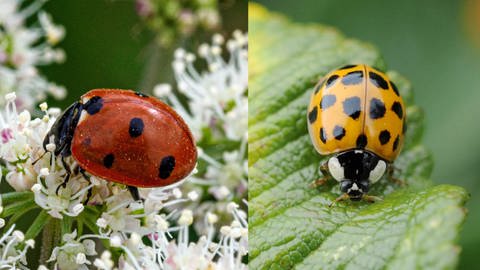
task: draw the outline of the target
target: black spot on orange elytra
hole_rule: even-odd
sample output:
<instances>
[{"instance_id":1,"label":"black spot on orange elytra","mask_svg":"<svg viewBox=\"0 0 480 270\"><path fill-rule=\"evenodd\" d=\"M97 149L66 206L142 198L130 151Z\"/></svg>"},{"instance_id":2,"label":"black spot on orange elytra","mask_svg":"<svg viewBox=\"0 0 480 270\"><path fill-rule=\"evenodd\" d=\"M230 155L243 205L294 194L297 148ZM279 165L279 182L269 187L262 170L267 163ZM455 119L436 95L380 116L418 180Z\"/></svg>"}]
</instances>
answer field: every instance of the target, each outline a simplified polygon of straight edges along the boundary
<instances>
[{"instance_id":1,"label":"black spot on orange elytra","mask_svg":"<svg viewBox=\"0 0 480 270\"><path fill-rule=\"evenodd\" d=\"M386 111L386 109L384 103L380 100L376 98L372 98L370 102L370 107L369 114L371 119L378 119L383 117Z\"/></svg>"},{"instance_id":2,"label":"black spot on orange elytra","mask_svg":"<svg viewBox=\"0 0 480 270\"><path fill-rule=\"evenodd\" d=\"M345 114L346 114L354 120L359 118L361 110L361 101L359 97L352 97L345 99L343 102L343 110Z\"/></svg>"},{"instance_id":3,"label":"black spot on orange elytra","mask_svg":"<svg viewBox=\"0 0 480 270\"><path fill-rule=\"evenodd\" d=\"M323 96L320 102L320 108L323 110L328 108L335 104L336 100L336 97L337 96L328 94Z\"/></svg>"},{"instance_id":4,"label":"black spot on orange elytra","mask_svg":"<svg viewBox=\"0 0 480 270\"><path fill-rule=\"evenodd\" d=\"M395 113L399 118L400 119L402 119L403 115L403 110L401 105L400 102L396 101L392 104L391 110L392 109L393 113L394 111Z\"/></svg>"},{"instance_id":5,"label":"black spot on orange elytra","mask_svg":"<svg viewBox=\"0 0 480 270\"><path fill-rule=\"evenodd\" d=\"M370 80L374 85L383 89L386 90L388 89L388 84L386 80L379 74L375 72L370 71L369 74L369 78Z\"/></svg>"},{"instance_id":6,"label":"black spot on orange elytra","mask_svg":"<svg viewBox=\"0 0 480 270\"><path fill-rule=\"evenodd\" d=\"M380 132L379 136L379 140L382 146L383 145L384 145L388 143L391 137L390 132L388 130L384 130Z\"/></svg>"},{"instance_id":7,"label":"black spot on orange elytra","mask_svg":"<svg viewBox=\"0 0 480 270\"><path fill-rule=\"evenodd\" d=\"M317 110L317 106L315 106L308 114L309 123L312 124L316 121L318 112Z\"/></svg>"},{"instance_id":8,"label":"black spot on orange elytra","mask_svg":"<svg viewBox=\"0 0 480 270\"><path fill-rule=\"evenodd\" d=\"M363 80L363 71L352 71L344 76L342 79L342 83L345 85L355 85L361 83Z\"/></svg>"}]
</instances>

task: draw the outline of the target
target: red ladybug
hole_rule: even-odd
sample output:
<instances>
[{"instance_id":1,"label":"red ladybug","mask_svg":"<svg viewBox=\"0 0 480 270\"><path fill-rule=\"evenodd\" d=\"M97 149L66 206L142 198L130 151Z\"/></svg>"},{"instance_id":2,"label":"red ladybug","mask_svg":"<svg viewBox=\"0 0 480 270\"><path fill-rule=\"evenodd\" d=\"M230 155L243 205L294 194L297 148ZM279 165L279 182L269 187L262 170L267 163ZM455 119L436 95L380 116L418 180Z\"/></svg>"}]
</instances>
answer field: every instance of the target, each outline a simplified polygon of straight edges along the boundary
<instances>
[{"instance_id":1,"label":"red ladybug","mask_svg":"<svg viewBox=\"0 0 480 270\"><path fill-rule=\"evenodd\" d=\"M53 141L56 146L53 155L60 156L67 173L63 187L70 177L71 171L64 158L72 155L79 165L80 171L86 178L85 171L91 174L107 180L127 185L135 199L139 199L137 187L155 187L164 186L177 182L185 177L194 169L197 158L197 152L193 136L182 118L170 107L158 100L141 93L129 90L107 89L94 89L83 95L80 100L71 105L56 121L44 139L43 146L44 150L53 137Z\"/></svg>"}]
</instances>

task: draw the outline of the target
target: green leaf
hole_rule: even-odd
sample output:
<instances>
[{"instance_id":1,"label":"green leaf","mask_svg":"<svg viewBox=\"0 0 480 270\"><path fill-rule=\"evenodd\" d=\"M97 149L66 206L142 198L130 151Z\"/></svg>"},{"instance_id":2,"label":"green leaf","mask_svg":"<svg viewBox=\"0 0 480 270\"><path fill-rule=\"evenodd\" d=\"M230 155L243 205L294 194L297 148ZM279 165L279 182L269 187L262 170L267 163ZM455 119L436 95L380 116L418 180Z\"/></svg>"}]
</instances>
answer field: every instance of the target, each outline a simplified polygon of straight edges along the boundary
<instances>
[{"instance_id":1,"label":"green leaf","mask_svg":"<svg viewBox=\"0 0 480 270\"><path fill-rule=\"evenodd\" d=\"M353 63L364 63L384 70L385 66L377 50L369 44L346 38L333 28L319 25L297 24L256 4L249 4L249 231L250 246L249 265L252 269L413 269L448 269L456 266L459 249L456 245L458 232L465 217L464 204L469 195L462 188L448 185L434 186L430 179L433 163L430 153L420 144L423 131L423 112L414 102L410 82L394 71L387 72L398 88L407 105L407 128L406 141L402 153L395 162L396 172L395 177L403 180L409 185L401 187L384 179L375 184L370 191L371 195L381 196L385 200L372 204L365 202L341 202L330 208L329 204L340 195L339 187L334 182L314 190L308 185L321 176L318 169L323 157L318 155L311 144L307 130L306 109L312 89L318 79L334 68Z\"/></svg>"},{"instance_id":2,"label":"green leaf","mask_svg":"<svg viewBox=\"0 0 480 270\"><path fill-rule=\"evenodd\" d=\"M41 211L34 221L33 222L25 234L26 239L35 239L35 238L42 230L45 226L51 220L51 216L45 211Z\"/></svg>"}]
</instances>

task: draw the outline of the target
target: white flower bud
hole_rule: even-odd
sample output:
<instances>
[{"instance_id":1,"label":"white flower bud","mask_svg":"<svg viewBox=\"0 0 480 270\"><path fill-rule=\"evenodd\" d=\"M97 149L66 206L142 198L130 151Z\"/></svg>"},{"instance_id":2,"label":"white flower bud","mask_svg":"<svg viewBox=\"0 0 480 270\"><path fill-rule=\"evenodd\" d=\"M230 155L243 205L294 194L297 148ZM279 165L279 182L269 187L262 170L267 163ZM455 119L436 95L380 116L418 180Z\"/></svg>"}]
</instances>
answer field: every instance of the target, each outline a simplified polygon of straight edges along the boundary
<instances>
[{"instance_id":1,"label":"white flower bud","mask_svg":"<svg viewBox=\"0 0 480 270\"><path fill-rule=\"evenodd\" d=\"M208 212L207 215L207 220L209 224L215 224L218 220L218 216L212 213Z\"/></svg>"},{"instance_id":2,"label":"white flower bud","mask_svg":"<svg viewBox=\"0 0 480 270\"><path fill-rule=\"evenodd\" d=\"M201 44L198 49L198 54L202 57L206 57L208 55L210 48L208 44Z\"/></svg>"},{"instance_id":3,"label":"white flower bud","mask_svg":"<svg viewBox=\"0 0 480 270\"><path fill-rule=\"evenodd\" d=\"M182 193L180 189L176 188L172 191L174 197L177 199L178 199L182 197Z\"/></svg>"},{"instance_id":4,"label":"white flower bud","mask_svg":"<svg viewBox=\"0 0 480 270\"><path fill-rule=\"evenodd\" d=\"M54 152L56 148L56 145L54 143L50 143L46 145L46 147L47 151L52 152Z\"/></svg>"},{"instance_id":5,"label":"white flower bud","mask_svg":"<svg viewBox=\"0 0 480 270\"><path fill-rule=\"evenodd\" d=\"M234 203L235 202L232 202L228 203L227 207L227 211L230 212L232 212L239 207L238 204Z\"/></svg>"},{"instance_id":6,"label":"white flower bud","mask_svg":"<svg viewBox=\"0 0 480 270\"><path fill-rule=\"evenodd\" d=\"M187 195L190 200L195 201L199 198L199 194L195 191L192 191L187 194Z\"/></svg>"},{"instance_id":7,"label":"white flower bud","mask_svg":"<svg viewBox=\"0 0 480 270\"><path fill-rule=\"evenodd\" d=\"M46 102L44 102L39 105L39 106L41 110L42 111L46 112L48 108L48 106Z\"/></svg>"},{"instance_id":8,"label":"white flower bud","mask_svg":"<svg viewBox=\"0 0 480 270\"><path fill-rule=\"evenodd\" d=\"M129 240L132 245L134 246L138 246L140 244L141 240L141 239L140 235L136 233L132 233Z\"/></svg>"},{"instance_id":9,"label":"white flower bud","mask_svg":"<svg viewBox=\"0 0 480 270\"><path fill-rule=\"evenodd\" d=\"M44 168L40 169L40 176L48 176L49 174L49 168Z\"/></svg>"},{"instance_id":10,"label":"white flower bud","mask_svg":"<svg viewBox=\"0 0 480 270\"><path fill-rule=\"evenodd\" d=\"M20 230L15 230L12 235L20 242L24 241L24 236L23 232L19 231Z\"/></svg>"},{"instance_id":11,"label":"white flower bud","mask_svg":"<svg viewBox=\"0 0 480 270\"><path fill-rule=\"evenodd\" d=\"M34 184L31 189L32 192L37 193L41 191L42 187L41 185L37 183L38 184Z\"/></svg>"},{"instance_id":12,"label":"white flower bud","mask_svg":"<svg viewBox=\"0 0 480 270\"><path fill-rule=\"evenodd\" d=\"M29 111L25 110L19 114L19 122L22 123L26 123L30 121L31 120L31 116Z\"/></svg>"},{"instance_id":13,"label":"white flower bud","mask_svg":"<svg viewBox=\"0 0 480 270\"><path fill-rule=\"evenodd\" d=\"M2 218L0 218L0 228L3 228L5 225L5 220Z\"/></svg>"},{"instance_id":14,"label":"white flower bud","mask_svg":"<svg viewBox=\"0 0 480 270\"><path fill-rule=\"evenodd\" d=\"M240 237L242 234L240 233L242 233L240 228L233 228L230 232L230 236L235 239Z\"/></svg>"},{"instance_id":15,"label":"white flower bud","mask_svg":"<svg viewBox=\"0 0 480 270\"><path fill-rule=\"evenodd\" d=\"M213 41L213 43L220 45L224 43L224 37L220 34L216 33L218 34L214 34L212 39Z\"/></svg>"},{"instance_id":16,"label":"white flower bud","mask_svg":"<svg viewBox=\"0 0 480 270\"><path fill-rule=\"evenodd\" d=\"M5 98L7 102L11 102L15 100L16 99L16 95L15 92L10 92L12 93L7 93L5 96Z\"/></svg>"},{"instance_id":17,"label":"white flower bud","mask_svg":"<svg viewBox=\"0 0 480 270\"><path fill-rule=\"evenodd\" d=\"M87 262L86 255L83 253L78 253L76 257L76 264L81 265L85 264Z\"/></svg>"},{"instance_id":18,"label":"white flower bud","mask_svg":"<svg viewBox=\"0 0 480 270\"><path fill-rule=\"evenodd\" d=\"M187 209L186 209L184 210L183 210L179 219L178 222L181 225L188 226L192 224L193 220L193 214L191 210Z\"/></svg>"},{"instance_id":19,"label":"white flower bud","mask_svg":"<svg viewBox=\"0 0 480 270\"><path fill-rule=\"evenodd\" d=\"M35 244L35 243L34 239L27 239L29 240L25 241L25 243L28 247L33 248L34 248Z\"/></svg>"},{"instance_id":20,"label":"white flower bud","mask_svg":"<svg viewBox=\"0 0 480 270\"><path fill-rule=\"evenodd\" d=\"M75 215L79 215L84 209L84 205L79 203L80 204L76 204L73 208L72 210Z\"/></svg>"},{"instance_id":21,"label":"white flower bud","mask_svg":"<svg viewBox=\"0 0 480 270\"><path fill-rule=\"evenodd\" d=\"M98 227L102 228L106 228L108 224L106 219L102 218L98 218L100 219L97 219L96 224Z\"/></svg>"},{"instance_id":22,"label":"white flower bud","mask_svg":"<svg viewBox=\"0 0 480 270\"><path fill-rule=\"evenodd\" d=\"M154 88L153 92L155 96L160 97L164 97L168 96L171 93L172 89L171 85L169 84L157 84Z\"/></svg>"},{"instance_id":23,"label":"white flower bud","mask_svg":"<svg viewBox=\"0 0 480 270\"><path fill-rule=\"evenodd\" d=\"M155 215L154 217L155 223L156 221L156 226L157 230L162 231L167 231L169 226L169 224L163 217L159 215Z\"/></svg>"},{"instance_id":24,"label":"white flower bud","mask_svg":"<svg viewBox=\"0 0 480 270\"><path fill-rule=\"evenodd\" d=\"M186 51L184 49L180 48L179 48L175 50L174 55L175 59L183 59L185 57Z\"/></svg>"},{"instance_id":25,"label":"white flower bud","mask_svg":"<svg viewBox=\"0 0 480 270\"><path fill-rule=\"evenodd\" d=\"M113 247L120 247L122 245L122 241L121 237L117 235L113 235L110 239L110 245Z\"/></svg>"},{"instance_id":26,"label":"white flower bud","mask_svg":"<svg viewBox=\"0 0 480 270\"><path fill-rule=\"evenodd\" d=\"M185 60L189 63L190 63L194 62L196 58L194 54L188 53L185 58Z\"/></svg>"},{"instance_id":27,"label":"white flower bud","mask_svg":"<svg viewBox=\"0 0 480 270\"><path fill-rule=\"evenodd\" d=\"M40 265L38 268L38 270L50 270L48 268L43 265Z\"/></svg>"},{"instance_id":28,"label":"white flower bud","mask_svg":"<svg viewBox=\"0 0 480 270\"><path fill-rule=\"evenodd\" d=\"M221 234L226 235L224 236L228 236L229 235L231 231L231 227L229 226L222 226L220 230Z\"/></svg>"}]
</instances>

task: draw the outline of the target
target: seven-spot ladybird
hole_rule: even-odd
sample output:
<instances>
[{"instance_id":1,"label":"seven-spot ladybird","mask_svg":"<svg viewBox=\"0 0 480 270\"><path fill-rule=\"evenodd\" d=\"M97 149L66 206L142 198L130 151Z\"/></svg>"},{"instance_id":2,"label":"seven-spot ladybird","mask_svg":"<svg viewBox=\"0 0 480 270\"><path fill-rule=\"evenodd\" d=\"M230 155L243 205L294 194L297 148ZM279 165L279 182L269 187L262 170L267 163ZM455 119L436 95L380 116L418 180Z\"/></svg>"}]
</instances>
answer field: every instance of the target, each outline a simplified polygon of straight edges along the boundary
<instances>
[{"instance_id":1,"label":"seven-spot ladybird","mask_svg":"<svg viewBox=\"0 0 480 270\"><path fill-rule=\"evenodd\" d=\"M405 131L405 106L396 86L385 74L366 65L348 65L330 73L315 87L310 100L307 113L308 130L312 142L316 150L322 155L331 156L319 167L325 177L316 181L314 185L321 185L330 177L340 182L340 189L343 194L337 201L349 198L355 202L361 199L372 200L376 197L364 195L369 191L369 186L382 178L386 171L392 172L392 163L400 152L403 144Z\"/></svg>"},{"instance_id":2,"label":"seven-spot ladybird","mask_svg":"<svg viewBox=\"0 0 480 270\"><path fill-rule=\"evenodd\" d=\"M195 167L197 158L197 152L193 136L184 121L173 109L157 99L138 92L129 90L107 89L94 89L83 95L80 100L71 105L56 121L44 139L43 147L47 152L47 144L53 142L56 147L53 154L60 157L67 172L64 184L68 181L71 171L64 158L71 155L79 165L81 173L85 176L85 171L91 174L107 180L127 185L135 199L139 199L137 187L152 187L165 186L179 181L188 175Z\"/></svg>"}]
</instances>

